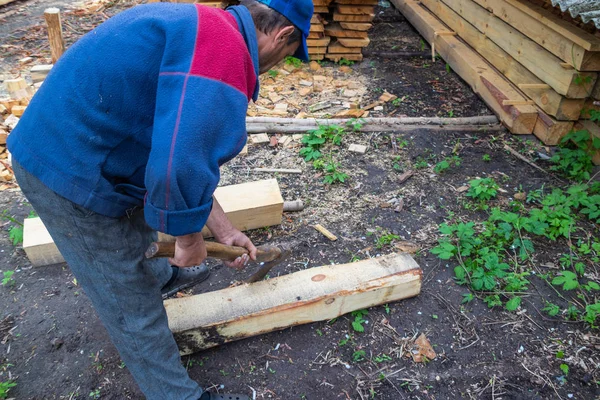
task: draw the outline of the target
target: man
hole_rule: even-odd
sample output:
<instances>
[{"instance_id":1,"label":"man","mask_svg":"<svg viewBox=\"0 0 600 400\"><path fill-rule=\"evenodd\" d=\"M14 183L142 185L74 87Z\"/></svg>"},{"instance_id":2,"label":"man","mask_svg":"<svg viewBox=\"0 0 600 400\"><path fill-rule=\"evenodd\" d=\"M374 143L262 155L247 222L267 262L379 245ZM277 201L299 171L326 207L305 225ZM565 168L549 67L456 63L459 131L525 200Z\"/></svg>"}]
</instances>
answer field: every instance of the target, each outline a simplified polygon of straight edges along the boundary
<instances>
[{"instance_id":1,"label":"man","mask_svg":"<svg viewBox=\"0 0 600 400\"><path fill-rule=\"evenodd\" d=\"M212 196L219 180L219 166L237 155L246 142L245 118L248 102L258 96L258 76L290 54L307 61L306 41L313 11L312 0L242 0L242 5L220 10L197 5L161 3L137 6L114 17L80 39L57 62L7 141L19 185L41 218L104 323L125 364L148 399L200 400L249 398L242 395L218 395L206 392L186 374L167 321L160 293L207 276L206 267L182 268L201 264L207 254L200 231L206 223L218 242L245 247L249 253L229 265L241 269L249 258L255 258L256 249L247 236L234 228ZM176 236L175 256L169 262L143 259L144 250L156 237L156 230Z\"/></svg>"}]
</instances>

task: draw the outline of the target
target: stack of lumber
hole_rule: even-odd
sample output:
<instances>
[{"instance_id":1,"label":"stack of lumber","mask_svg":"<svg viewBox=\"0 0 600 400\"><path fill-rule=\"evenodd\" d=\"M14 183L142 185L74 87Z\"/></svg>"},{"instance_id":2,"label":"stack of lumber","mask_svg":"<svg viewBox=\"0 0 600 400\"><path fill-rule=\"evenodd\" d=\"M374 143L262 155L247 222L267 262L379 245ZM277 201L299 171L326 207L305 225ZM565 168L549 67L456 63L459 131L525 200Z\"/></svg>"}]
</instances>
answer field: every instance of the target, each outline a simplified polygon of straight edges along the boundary
<instances>
[{"instance_id":1,"label":"stack of lumber","mask_svg":"<svg viewBox=\"0 0 600 400\"><path fill-rule=\"evenodd\" d=\"M377 0L313 0L315 8L315 14L311 23L311 29L308 41L309 54L312 60L328 59L337 62L343 59L353 61L362 61L362 48L366 47L370 42L367 31L372 27L372 21L374 17L374 10Z\"/></svg>"},{"instance_id":2,"label":"stack of lumber","mask_svg":"<svg viewBox=\"0 0 600 400\"><path fill-rule=\"evenodd\" d=\"M593 35L562 19L546 9L526 0L392 0L395 5L444 59L486 102L512 132L519 134L534 134L547 145L556 145L562 137L572 130L578 120L589 115L584 108L593 104L593 96L600 98L600 88L595 89L600 69L600 38Z\"/></svg>"}]
</instances>

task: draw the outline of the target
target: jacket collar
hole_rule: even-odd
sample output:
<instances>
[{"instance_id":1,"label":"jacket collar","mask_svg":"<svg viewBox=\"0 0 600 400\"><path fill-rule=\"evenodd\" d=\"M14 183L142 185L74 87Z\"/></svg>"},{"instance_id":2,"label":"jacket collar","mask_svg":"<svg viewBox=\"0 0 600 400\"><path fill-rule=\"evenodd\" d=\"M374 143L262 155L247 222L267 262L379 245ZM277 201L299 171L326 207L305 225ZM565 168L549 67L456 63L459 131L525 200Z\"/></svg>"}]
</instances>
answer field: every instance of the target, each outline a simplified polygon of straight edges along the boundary
<instances>
[{"instance_id":1,"label":"jacket collar","mask_svg":"<svg viewBox=\"0 0 600 400\"><path fill-rule=\"evenodd\" d=\"M236 19L240 32L244 38L252 59L256 75L256 83L254 92L252 96L253 101L257 100L259 92L259 70L258 47L256 33L256 29L251 15L247 8L243 6L230 6L226 10L233 15Z\"/></svg>"}]
</instances>

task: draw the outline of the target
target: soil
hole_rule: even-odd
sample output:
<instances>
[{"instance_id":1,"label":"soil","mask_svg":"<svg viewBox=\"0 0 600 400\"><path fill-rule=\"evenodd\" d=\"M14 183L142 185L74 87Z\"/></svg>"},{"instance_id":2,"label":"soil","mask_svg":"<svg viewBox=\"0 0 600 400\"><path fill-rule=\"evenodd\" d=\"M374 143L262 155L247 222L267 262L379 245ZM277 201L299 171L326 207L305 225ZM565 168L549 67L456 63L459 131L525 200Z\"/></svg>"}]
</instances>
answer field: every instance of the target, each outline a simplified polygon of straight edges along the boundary
<instances>
[{"instance_id":1,"label":"soil","mask_svg":"<svg viewBox=\"0 0 600 400\"><path fill-rule=\"evenodd\" d=\"M509 399L600 398L600 336L582 324L542 316L543 299L553 295L550 289L534 277L531 284L539 291L527 298L517 313L488 308L481 300L460 304L468 289L454 283L454 261L443 261L429 252L439 238L438 227L450 214L463 221L485 219L485 212L465 210L464 203L468 201L459 189L475 177L495 177L503 190L493 204L507 204L517 192L561 184L553 176L532 168L503 150L504 142L528 155L546 151L529 137L515 137L505 132L430 131L425 128L408 132L348 134L340 147L333 150L348 178L344 184L323 185L323 176L298 156L299 142L272 147L267 144L249 146L249 155L237 157L222 169L222 185L273 177L252 172L253 167L302 168L302 175L275 174L285 200L303 199L306 207L303 211L285 214L281 225L248 233L256 244L300 241L292 257L272 271L273 276L333 263L340 264L398 251L394 243L377 248L377 239L386 232L417 244L420 250L413 256L423 271L423 287L420 296L368 310L364 333L354 332L351 316L299 326L223 345L182 359L193 379L218 391L248 393L258 399ZM20 246L13 246L7 234L12 223L6 220L0 235L0 264L3 270L14 270L14 286L0 286L0 382L14 378L17 384L8 395L16 399L143 399L85 295L66 265L32 268ZM405 99L397 105L387 103L380 115L437 116L471 116L491 114L484 104L454 72L447 70L443 61L416 57L388 59L373 57L351 67L353 71L343 74L337 64L323 63L323 68L334 76L366 83L361 105L379 97L383 89ZM394 8L379 8L369 51L421 50L421 38ZM14 61L26 53L49 57L36 26L18 29L5 39L10 55L8 72L24 68ZM212 263L210 280L179 295L189 295L223 288L247 275ZM17 187L0 191L0 209L22 221L32 210ZM420 364L407 357L417 336L424 333L438 356ZM566 241L551 244L537 243L540 265L555 260L568 249ZM454 152L461 156L462 162L441 174L434 173L433 165ZM126 7L118 2L102 10L104 16L93 13L80 18L89 26ZM310 226L319 222L339 237L333 243ZM369 146L366 154L360 155L346 151L350 142ZM568 361L570 369L567 379L561 379L560 364ZM64 17L79 32L76 14ZM415 171L411 178L400 183L402 172ZM356 350L365 352L363 361L353 360ZM567 360L556 359L558 349L569 355ZM591 235L598 235L597 227L589 227ZM6 8L27 6L23 2ZM312 73L305 65L301 73Z\"/></svg>"}]
</instances>

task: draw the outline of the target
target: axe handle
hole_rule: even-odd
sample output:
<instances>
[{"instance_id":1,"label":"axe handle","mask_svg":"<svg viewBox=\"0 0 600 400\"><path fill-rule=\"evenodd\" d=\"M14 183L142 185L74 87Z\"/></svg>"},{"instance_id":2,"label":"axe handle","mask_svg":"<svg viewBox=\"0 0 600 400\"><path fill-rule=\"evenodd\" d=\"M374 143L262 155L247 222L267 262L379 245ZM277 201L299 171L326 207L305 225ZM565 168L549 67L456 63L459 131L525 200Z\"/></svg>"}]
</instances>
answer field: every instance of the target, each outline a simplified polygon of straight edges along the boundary
<instances>
[{"instance_id":1,"label":"axe handle","mask_svg":"<svg viewBox=\"0 0 600 400\"><path fill-rule=\"evenodd\" d=\"M230 246L214 242L205 242L208 257L215 258L226 261L233 261L244 254L248 254L248 250L246 248L235 246ZM175 247L175 242L153 242L146 251L145 254L146 258L165 257L174 257ZM281 249L273 246L259 246L257 253L257 262L266 262L276 260L281 254Z\"/></svg>"}]
</instances>

